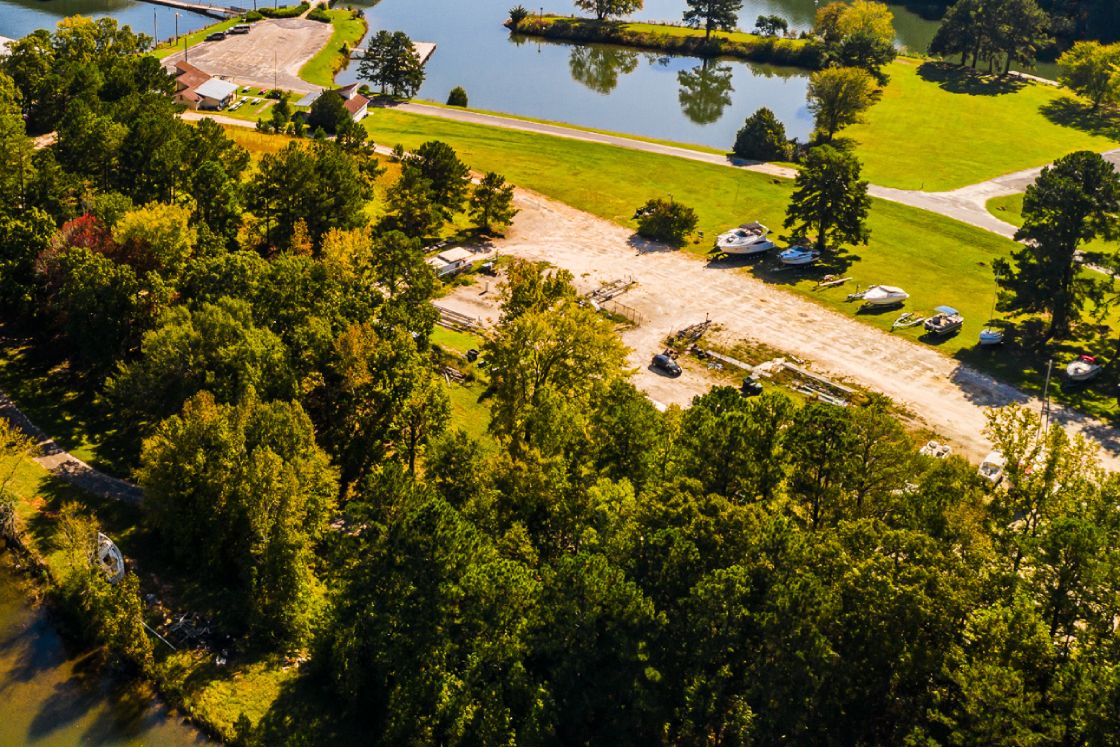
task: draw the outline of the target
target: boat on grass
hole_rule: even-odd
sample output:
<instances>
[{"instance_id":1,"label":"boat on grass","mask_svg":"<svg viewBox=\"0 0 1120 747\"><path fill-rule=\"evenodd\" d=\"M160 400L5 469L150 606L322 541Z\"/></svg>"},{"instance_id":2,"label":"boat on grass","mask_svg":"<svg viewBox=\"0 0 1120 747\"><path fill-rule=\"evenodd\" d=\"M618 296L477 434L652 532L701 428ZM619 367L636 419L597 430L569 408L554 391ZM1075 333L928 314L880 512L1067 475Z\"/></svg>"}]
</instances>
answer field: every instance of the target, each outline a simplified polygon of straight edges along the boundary
<instances>
[{"instance_id":1,"label":"boat on grass","mask_svg":"<svg viewBox=\"0 0 1120 747\"><path fill-rule=\"evenodd\" d=\"M979 333L979 345L983 347L990 347L1002 344L1004 340L1004 333L1001 329L985 328Z\"/></svg>"},{"instance_id":2,"label":"boat on grass","mask_svg":"<svg viewBox=\"0 0 1120 747\"><path fill-rule=\"evenodd\" d=\"M769 231L767 227L758 222L744 223L737 228L718 235L715 249L729 255L750 255L762 253L774 248L775 244L767 238Z\"/></svg>"},{"instance_id":3,"label":"boat on grass","mask_svg":"<svg viewBox=\"0 0 1120 747\"><path fill-rule=\"evenodd\" d=\"M924 328L933 335L944 336L958 332L963 325L964 318L955 308L947 306L940 306L935 308L936 314L924 321Z\"/></svg>"},{"instance_id":4,"label":"boat on grass","mask_svg":"<svg viewBox=\"0 0 1120 747\"><path fill-rule=\"evenodd\" d=\"M814 249L802 246L792 246L777 255L780 263L789 266L804 266L812 264L818 260L820 256L820 252Z\"/></svg>"},{"instance_id":5,"label":"boat on grass","mask_svg":"<svg viewBox=\"0 0 1120 747\"><path fill-rule=\"evenodd\" d=\"M1073 382L1086 382L1096 377L1102 369L1102 365L1097 358L1087 355L1080 355L1077 359L1069 363L1066 368L1066 374L1068 379Z\"/></svg>"},{"instance_id":6,"label":"boat on grass","mask_svg":"<svg viewBox=\"0 0 1120 747\"><path fill-rule=\"evenodd\" d=\"M860 298L866 306L885 307L899 305L906 301L909 297L908 293L899 287L884 285L873 285L863 292Z\"/></svg>"}]
</instances>

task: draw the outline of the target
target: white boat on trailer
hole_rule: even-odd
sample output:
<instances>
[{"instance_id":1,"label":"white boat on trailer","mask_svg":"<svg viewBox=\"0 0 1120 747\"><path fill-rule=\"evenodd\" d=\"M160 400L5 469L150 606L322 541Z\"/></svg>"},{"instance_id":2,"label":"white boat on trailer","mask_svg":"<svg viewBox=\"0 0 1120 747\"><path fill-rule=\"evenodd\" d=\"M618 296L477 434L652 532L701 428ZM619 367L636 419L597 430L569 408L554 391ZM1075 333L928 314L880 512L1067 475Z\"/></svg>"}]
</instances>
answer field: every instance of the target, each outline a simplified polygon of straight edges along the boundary
<instances>
[{"instance_id":1,"label":"white boat on trailer","mask_svg":"<svg viewBox=\"0 0 1120 747\"><path fill-rule=\"evenodd\" d=\"M1088 381L1098 375L1102 369L1102 365L1095 357L1087 355L1081 355L1075 360L1069 363L1066 368L1066 374L1069 380L1073 382L1083 382Z\"/></svg>"},{"instance_id":2,"label":"white boat on trailer","mask_svg":"<svg viewBox=\"0 0 1120 747\"><path fill-rule=\"evenodd\" d=\"M883 285L872 285L858 297L865 305L870 306L882 307L899 305L906 301L909 297L908 293L899 287Z\"/></svg>"},{"instance_id":3,"label":"white boat on trailer","mask_svg":"<svg viewBox=\"0 0 1120 747\"><path fill-rule=\"evenodd\" d=\"M758 222L744 223L737 228L719 235L716 242L716 250L729 255L750 255L762 253L774 248L775 244L767 238L769 231L767 227Z\"/></svg>"},{"instance_id":4,"label":"white boat on trailer","mask_svg":"<svg viewBox=\"0 0 1120 747\"><path fill-rule=\"evenodd\" d=\"M979 335L979 345L983 347L990 347L1002 344L1004 340L1004 331L992 328L984 328Z\"/></svg>"},{"instance_id":5,"label":"white boat on trailer","mask_svg":"<svg viewBox=\"0 0 1120 747\"><path fill-rule=\"evenodd\" d=\"M792 246L777 255L780 263L789 266L806 266L812 264L818 260L820 256L820 252L814 249L802 246Z\"/></svg>"}]
</instances>

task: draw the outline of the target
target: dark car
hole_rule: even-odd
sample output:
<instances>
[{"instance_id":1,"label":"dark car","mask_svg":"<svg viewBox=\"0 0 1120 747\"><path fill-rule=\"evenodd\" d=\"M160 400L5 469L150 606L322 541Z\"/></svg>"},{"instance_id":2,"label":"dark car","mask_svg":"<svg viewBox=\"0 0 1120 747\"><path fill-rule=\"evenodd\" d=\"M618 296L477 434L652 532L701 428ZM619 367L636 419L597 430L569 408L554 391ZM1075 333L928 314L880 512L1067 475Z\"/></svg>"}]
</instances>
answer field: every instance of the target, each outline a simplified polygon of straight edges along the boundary
<instances>
[{"instance_id":1,"label":"dark car","mask_svg":"<svg viewBox=\"0 0 1120 747\"><path fill-rule=\"evenodd\" d=\"M226 39L226 34L223 32L215 32L208 35L205 39L205 41L218 41Z\"/></svg>"},{"instance_id":2,"label":"dark car","mask_svg":"<svg viewBox=\"0 0 1120 747\"><path fill-rule=\"evenodd\" d=\"M755 379L750 377L744 379L741 388L742 396L749 397L757 396L763 393L763 387L761 383Z\"/></svg>"},{"instance_id":3,"label":"dark car","mask_svg":"<svg viewBox=\"0 0 1120 747\"><path fill-rule=\"evenodd\" d=\"M682 370L678 363L668 355L664 354L656 354L653 358L651 363L652 367L672 377L681 376Z\"/></svg>"}]
</instances>

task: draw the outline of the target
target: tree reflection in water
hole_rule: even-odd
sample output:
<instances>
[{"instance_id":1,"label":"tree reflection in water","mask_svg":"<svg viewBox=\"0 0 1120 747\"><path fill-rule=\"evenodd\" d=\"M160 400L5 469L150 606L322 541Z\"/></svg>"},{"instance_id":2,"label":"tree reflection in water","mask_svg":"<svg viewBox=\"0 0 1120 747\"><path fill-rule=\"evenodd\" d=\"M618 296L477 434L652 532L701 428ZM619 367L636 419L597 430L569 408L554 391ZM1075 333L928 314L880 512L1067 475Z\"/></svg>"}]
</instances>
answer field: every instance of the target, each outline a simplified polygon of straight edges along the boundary
<instances>
[{"instance_id":1,"label":"tree reflection in water","mask_svg":"<svg viewBox=\"0 0 1120 747\"><path fill-rule=\"evenodd\" d=\"M611 93L617 85L620 75L632 73L638 66L638 52L613 47L593 45L594 46L575 46L570 51L569 66L572 78L591 90L604 95Z\"/></svg>"},{"instance_id":2,"label":"tree reflection in water","mask_svg":"<svg viewBox=\"0 0 1120 747\"><path fill-rule=\"evenodd\" d=\"M683 113L694 123L703 125L713 123L720 119L726 106L731 103L732 83L732 68L728 65L722 65L705 59L701 64L689 70L678 72L678 81L680 86L678 94Z\"/></svg>"}]
</instances>

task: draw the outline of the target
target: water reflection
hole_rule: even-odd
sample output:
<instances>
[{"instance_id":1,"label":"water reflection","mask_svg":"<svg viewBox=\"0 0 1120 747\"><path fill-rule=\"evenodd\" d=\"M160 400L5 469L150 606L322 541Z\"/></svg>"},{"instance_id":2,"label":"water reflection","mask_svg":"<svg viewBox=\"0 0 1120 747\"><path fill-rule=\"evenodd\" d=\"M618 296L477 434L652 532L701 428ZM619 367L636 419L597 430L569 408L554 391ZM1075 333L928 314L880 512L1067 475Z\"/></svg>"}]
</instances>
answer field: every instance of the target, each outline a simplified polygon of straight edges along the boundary
<instances>
[{"instance_id":1,"label":"water reflection","mask_svg":"<svg viewBox=\"0 0 1120 747\"><path fill-rule=\"evenodd\" d=\"M620 75L631 74L638 67L639 56L637 52L621 48L594 45L592 46L572 46L569 59L569 68L572 78L596 93L608 95L617 87Z\"/></svg>"},{"instance_id":2,"label":"water reflection","mask_svg":"<svg viewBox=\"0 0 1120 747\"><path fill-rule=\"evenodd\" d=\"M732 84L732 69L729 65L721 64L705 59L702 63L689 70L681 70L677 75L679 86L678 98L683 112L693 123L704 125L714 123L722 117L725 108L732 103L731 94L734 90Z\"/></svg>"}]
</instances>

